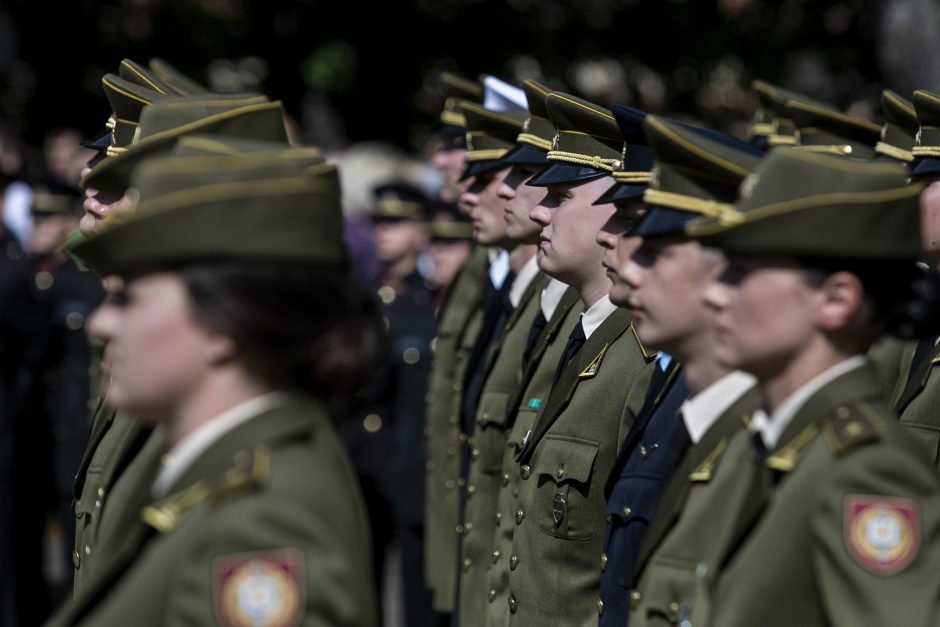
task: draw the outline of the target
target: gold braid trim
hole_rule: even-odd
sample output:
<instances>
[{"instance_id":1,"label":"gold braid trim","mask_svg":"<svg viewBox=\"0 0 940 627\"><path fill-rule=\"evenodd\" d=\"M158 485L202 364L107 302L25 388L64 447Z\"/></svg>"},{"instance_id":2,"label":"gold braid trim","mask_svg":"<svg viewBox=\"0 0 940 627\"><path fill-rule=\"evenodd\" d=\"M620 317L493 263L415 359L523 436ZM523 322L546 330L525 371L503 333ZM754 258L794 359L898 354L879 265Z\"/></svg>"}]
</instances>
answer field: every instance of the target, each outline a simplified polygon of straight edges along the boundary
<instances>
[{"instance_id":1,"label":"gold braid trim","mask_svg":"<svg viewBox=\"0 0 940 627\"><path fill-rule=\"evenodd\" d=\"M440 115L440 121L443 123L466 128L466 117L462 114L450 111L442 111Z\"/></svg>"},{"instance_id":2,"label":"gold braid trim","mask_svg":"<svg viewBox=\"0 0 940 627\"><path fill-rule=\"evenodd\" d=\"M751 133L754 135L771 135L775 133L776 129L775 125L771 123L753 123L750 128Z\"/></svg>"},{"instance_id":3,"label":"gold braid trim","mask_svg":"<svg viewBox=\"0 0 940 627\"><path fill-rule=\"evenodd\" d=\"M551 141L530 133L520 133L515 140L520 143L525 143L546 151L551 151L552 145L552 141Z\"/></svg>"},{"instance_id":4,"label":"gold braid trim","mask_svg":"<svg viewBox=\"0 0 940 627\"><path fill-rule=\"evenodd\" d=\"M940 146L915 146L912 150L912 157L940 157Z\"/></svg>"},{"instance_id":5,"label":"gold braid trim","mask_svg":"<svg viewBox=\"0 0 940 627\"><path fill-rule=\"evenodd\" d=\"M796 137L788 135L772 134L768 136L769 145L773 146L784 145L796 145L797 141Z\"/></svg>"},{"instance_id":6,"label":"gold braid trim","mask_svg":"<svg viewBox=\"0 0 940 627\"><path fill-rule=\"evenodd\" d=\"M619 183L638 183L645 184L649 182L650 178L650 172L646 171L633 171L629 172L623 171L616 171L612 173L612 177Z\"/></svg>"},{"instance_id":7,"label":"gold braid trim","mask_svg":"<svg viewBox=\"0 0 940 627\"><path fill-rule=\"evenodd\" d=\"M553 150L548 152L547 157L549 161L557 161L594 168L612 173L620 168L622 163L619 159L605 158L598 156L587 156L582 154L562 151Z\"/></svg>"},{"instance_id":8,"label":"gold braid trim","mask_svg":"<svg viewBox=\"0 0 940 627\"><path fill-rule=\"evenodd\" d=\"M508 151L508 149L485 149L483 150L471 150L466 153L465 158L468 161L493 160L502 158Z\"/></svg>"},{"instance_id":9,"label":"gold braid trim","mask_svg":"<svg viewBox=\"0 0 940 627\"><path fill-rule=\"evenodd\" d=\"M715 218L723 215L730 211L734 211L734 205L730 203L723 203L665 191L661 190L648 188L644 193L644 201L649 204L698 213L702 215Z\"/></svg>"},{"instance_id":10,"label":"gold braid trim","mask_svg":"<svg viewBox=\"0 0 940 627\"><path fill-rule=\"evenodd\" d=\"M911 152L879 140L874 149L876 153L881 154L908 162L912 161L915 155Z\"/></svg>"}]
</instances>

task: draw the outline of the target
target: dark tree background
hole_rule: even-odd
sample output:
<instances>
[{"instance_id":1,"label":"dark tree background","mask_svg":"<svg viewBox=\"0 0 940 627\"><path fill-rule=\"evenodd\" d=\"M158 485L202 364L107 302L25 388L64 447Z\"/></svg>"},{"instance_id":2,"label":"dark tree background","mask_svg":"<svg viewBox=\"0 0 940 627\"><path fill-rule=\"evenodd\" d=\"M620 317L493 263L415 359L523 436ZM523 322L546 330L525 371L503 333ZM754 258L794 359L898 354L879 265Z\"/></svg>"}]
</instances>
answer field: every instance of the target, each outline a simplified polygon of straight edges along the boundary
<instances>
[{"instance_id":1,"label":"dark tree background","mask_svg":"<svg viewBox=\"0 0 940 627\"><path fill-rule=\"evenodd\" d=\"M747 85L758 76L877 120L879 91L887 86L907 95L916 87L939 89L937 10L934 0L532 0L424 0L383 2L219 0L74 0L52 3L31 0L7 0L0 8L0 121L36 146L50 127L75 126L89 136L101 131L109 110L100 90L100 78L126 56L143 63L158 55L219 91L260 90L280 99L299 123L304 140L331 148L366 139L385 139L408 149L420 146L439 102L433 79L439 69L452 69L473 76L487 71L513 81L532 77L603 103L628 102L651 111L685 116L741 135L757 102Z\"/></svg>"}]
</instances>

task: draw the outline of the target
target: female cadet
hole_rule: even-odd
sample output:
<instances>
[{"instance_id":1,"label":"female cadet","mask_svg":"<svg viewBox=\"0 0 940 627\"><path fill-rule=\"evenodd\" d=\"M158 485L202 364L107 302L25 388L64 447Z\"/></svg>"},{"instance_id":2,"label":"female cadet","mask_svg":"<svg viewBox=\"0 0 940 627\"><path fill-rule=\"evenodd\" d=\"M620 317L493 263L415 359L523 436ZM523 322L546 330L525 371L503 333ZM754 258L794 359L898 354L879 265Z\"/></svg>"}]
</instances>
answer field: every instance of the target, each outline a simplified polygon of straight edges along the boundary
<instances>
[{"instance_id":1,"label":"female cadet","mask_svg":"<svg viewBox=\"0 0 940 627\"><path fill-rule=\"evenodd\" d=\"M368 373L368 354L378 342L381 325L374 303L349 281L345 271L337 173L313 151L285 148L276 152L218 156L174 156L147 161L135 171L132 197L140 199L134 214L77 246L74 252L108 274L120 276L124 285L89 319L90 333L109 343L110 398L118 408L151 423L164 432L171 447L139 492L140 506L126 523L126 537L88 588L55 618L55 625L376 625L377 612L370 568L368 529L358 487L328 417L327 405L349 397Z\"/></svg>"},{"instance_id":2,"label":"female cadet","mask_svg":"<svg viewBox=\"0 0 940 627\"><path fill-rule=\"evenodd\" d=\"M718 359L757 376L764 406L751 417L749 426L730 441L713 479L717 504L725 493L747 494L732 508L713 512L719 521L712 529L716 555L697 566L694 604L677 600L675 619L681 623L685 614L695 626L935 625L940 609L940 482L917 444L901 429L883 399L872 368L863 355L880 331L916 331L917 314L936 321L938 317L926 307L910 307L918 280L914 262L921 250L916 186L909 185L905 168L892 164L868 163L794 149L779 149L768 156L742 185L736 209L687 227L702 243L723 249L730 259L726 272L706 290L705 299L714 309ZM722 463L737 464L722 480Z\"/></svg>"}]
</instances>

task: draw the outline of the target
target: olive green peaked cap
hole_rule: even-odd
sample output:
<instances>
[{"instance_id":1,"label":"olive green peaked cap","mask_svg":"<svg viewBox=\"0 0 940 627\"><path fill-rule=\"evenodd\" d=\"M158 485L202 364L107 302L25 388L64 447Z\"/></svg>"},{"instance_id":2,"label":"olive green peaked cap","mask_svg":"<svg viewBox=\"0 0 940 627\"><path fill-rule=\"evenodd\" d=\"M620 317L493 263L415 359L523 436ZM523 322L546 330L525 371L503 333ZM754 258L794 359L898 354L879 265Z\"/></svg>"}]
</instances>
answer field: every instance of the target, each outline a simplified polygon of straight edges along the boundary
<instances>
[{"instance_id":1,"label":"olive green peaked cap","mask_svg":"<svg viewBox=\"0 0 940 627\"><path fill-rule=\"evenodd\" d=\"M124 79L114 74L107 74L102 79L102 88L111 106L113 112L107 123L111 133L110 145L106 149L107 156L113 156L121 153L132 143L136 134L143 109L147 106L166 97L159 92Z\"/></svg>"},{"instance_id":2,"label":"olive green peaked cap","mask_svg":"<svg viewBox=\"0 0 940 627\"><path fill-rule=\"evenodd\" d=\"M654 156L654 167L642 199L651 207L634 232L635 236L669 232L681 232L690 220L701 216L717 217L726 212L735 210L733 204L742 180L751 173L760 160L759 153L756 149L728 136L683 125L654 116L647 116L644 122L646 137Z\"/></svg>"},{"instance_id":3,"label":"olive green peaked cap","mask_svg":"<svg viewBox=\"0 0 940 627\"><path fill-rule=\"evenodd\" d=\"M875 153L906 163L913 160L913 148L918 128L918 120L913 104L896 93L890 90L883 90L881 97L882 108L885 118L885 122L881 129L881 139L875 146Z\"/></svg>"},{"instance_id":4,"label":"olive green peaked cap","mask_svg":"<svg viewBox=\"0 0 940 627\"><path fill-rule=\"evenodd\" d=\"M760 99L761 107L751 127L751 131L754 136L765 138L766 147L771 147L779 145L796 145L796 127L793 122L790 111L786 104L788 100L801 97L797 93L777 86L763 80L758 79L751 82L751 86Z\"/></svg>"},{"instance_id":5,"label":"olive green peaked cap","mask_svg":"<svg viewBox=\"0 0 940 627\"><path fill-rule=\"evenodd\" d=\"M787 105L798 130L799 145L807 150L832 153L860 158L870 158L874 153L874 146L880 140L881 127L873 122L843 113L832 107L801 98L788 100Z\"/></svg>"},{"instance_id":6,"label":"olive green peaked cap","mask_svg":"<svg viewBox=\"0 0 940 627\"><path fill-rule=\"evenodd\" d=\"M73 252L101 275L122 274L138 270L194 261L234 258L268 260L288 260L340 267L346 259L342 239L342 216L336 167L324 162L318 151L299 148L286 148L278 153L265 152L212 156L166 156L145 161L134 171L128 194L136 204L135 210L109 220L107 230L76 245Z\"/></svg>"},{"instance_id":7,"label":"olive green peaked cap","mask_svg":"<svg viewBox=\"0 0 940 627\"><path fill-rule=\"evenodd\" d=\"M463 178L506 167L498 161L510 151L528 115L526 111L512 111L500 112L489 110L478 104L467 102L461 102L461 109L465 115L467 128L466 134L467 150L465 157L467 165Z\"/></svg>"},{"instance_id":8,"label":"olive green peaked cap","mask_svg":"<svg viewBox=\"0 0 940 627\"><path fill-rule=\"evenodd\" d=\"M449 72L442 72L439 77L439 85L445 97L444 105L440 114L440 123L446 127L466 128L466 120L460 106L462 102L482 103L484 94L482 84L477 81L470 80Z\"/></svg>"},{"instance_id":9,"label":"olive green peaked cap","mask_svg":"<svg viewBox=\"0 0 940 627\"><path fill-rule=\"evenodd\" d=\"M701 239L703 243L734 253L751 254L772 254L845 259L916 259L921 253L920 220L917 198L922 186L908 184L909 171L901 164L875 161L865 162L793 148L782 147L771 151L742 183L735 208L714 218L704 218L691 223L685 228L688 235Z\"/></svg>"},{"instance_id":10,"label":"olive green peaked cap","mask_svg":"<svg viewBox=\"0 0 940 627\"><path fill-rule=\"evenodd\" d=\"M198 82L186 75L164 60L156 57L150 60L148 64L152 74L172 87L178 94L182 96L204 94L210 91L206 86Z\"/></svg>"},{"instance_id":11,"label":"olive green peaked cap","mask_svg":"<svg viewBox=\"0 0 940 627\"><path fill-rule=\"evenodd\" d=\"M529 185L541 186L590 179L605 175L610 175L623 169L624 141L615 117L610 110L572 95L561 92L552 92L545 99L546 110L555 129L551 149L548 153L549 165L531 179Z\"/></svg>"},{"instance_id":12,"label":"olive green peaked cap","mask_svg":"<svg viewBox=\"0 0 940 627\"><path fill-rule=\"evenodd\" d=\"M130 59L123 59L119 66L119 75L124 79L156 91L166 96L175 96L184 95L177 90L173 85L160 78L150 70L142 65Z\"/></svg>"},{"instance_id":13,"label":"olive green peaked cap","mask_svg":"<svg viewBox=\"0 0 940 627\"><path fill-rule=\"evenodd\" d=\"M551 147L555 131L554 126L548 117L545 99L551 91L548 87L531 80L527 80L521 85L527 101L528 115L521 130L515 139L515 146L502 158L502 162L508 164L545 165L547 161L547 154Z\"/></svg>"},{"instance_id":14,"label":"olive green peaked cap","mask_svg":"<svg viewBox=\"0 0 940 627\"><path fill-rule=\"evenodd\" d=\"M144 159L168 154L180 136L193 133L213 133L287 143L281 103L268 101L264 96L241 94L228 95L208 94L203 96L166 98L143 109L134 141L126 150L97 164L82 180L81 185L110 194L120 195L127 188L132 169Z\"/></svg>"}]
</instances>

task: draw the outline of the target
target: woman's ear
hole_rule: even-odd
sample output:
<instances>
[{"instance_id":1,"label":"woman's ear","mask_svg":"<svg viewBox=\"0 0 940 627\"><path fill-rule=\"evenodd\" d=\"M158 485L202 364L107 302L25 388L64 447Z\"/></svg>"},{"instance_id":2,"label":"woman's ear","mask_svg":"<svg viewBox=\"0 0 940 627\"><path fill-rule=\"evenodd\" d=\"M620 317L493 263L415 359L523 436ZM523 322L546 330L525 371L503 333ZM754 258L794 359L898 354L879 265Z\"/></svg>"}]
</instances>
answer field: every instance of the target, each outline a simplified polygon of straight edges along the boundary
<instances>
[{"instance_id":1,"label":"woman's ear","mask_svg":"<svg viewBox=\"0 0 940 627\"><path fill-rule=\"evenodd\" d=\"M236 348L234 340L227 335L220 333L211 331L207 331L203 348L203 354L208 365L216 366L226 363L234 357L236 352Z\"/></svg>"},{"instance_id":2,"label":"woman's ear","mask_svg":"<svg viewBox=\"0 0 940 627\"><path fill-rule=\"evenodd\" d=\"M849 272L840 271L829 275L822 284L819 289L820 300L817 312L819 325L825 331L833 333L852 325L862 308L864 300L864 287L857 276Z\"/></svg>"}]
</instances>

